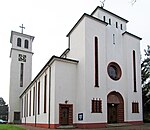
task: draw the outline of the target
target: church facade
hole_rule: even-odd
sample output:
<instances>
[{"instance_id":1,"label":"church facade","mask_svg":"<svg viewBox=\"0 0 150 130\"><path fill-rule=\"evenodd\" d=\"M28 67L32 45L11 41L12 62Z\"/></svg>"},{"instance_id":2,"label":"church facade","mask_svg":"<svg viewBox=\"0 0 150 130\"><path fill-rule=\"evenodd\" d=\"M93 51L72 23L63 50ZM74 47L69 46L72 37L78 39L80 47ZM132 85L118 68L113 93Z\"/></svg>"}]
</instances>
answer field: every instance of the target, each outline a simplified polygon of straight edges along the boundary
<instances>
[{"instance_id":1,"label":"church facade","mask_svg":"<svg viewBox=\"0 0 150 130\"><path fill-rule=\"evenodd\" d=\"M96 128L105 127L110 123L143 123L142 110L142 96L141 79L140 56L140 42L141 38L128 32L126 28L127 20L101 7L97 7L91 14L83 14L81 18L77 22L67 35L69 40L68 47L61 56L52 56L34 79L26 86L24 86L24 90L18 94L18 109L14 108L11 117L12 123L15 119L14 112L18 110L20 118L19 119L22 124L51 128L58 128L62 126L74 126L80 128ZM23 61L24 57L20 62L26 64L30 56L26 55L26 62ZM31 35L29 41L33 41L33 37ZM17 36L12 35L12 38L17 38ZM22 34L23 38L28 35ZM29 70L25 69L23 74ZM24 79L27 75L23 75ZM20 50L22 52L26 51ZM19 85L15 87L20 87ZM10 101L10 103L14 101Z\"/></svg>"}]
</instances>

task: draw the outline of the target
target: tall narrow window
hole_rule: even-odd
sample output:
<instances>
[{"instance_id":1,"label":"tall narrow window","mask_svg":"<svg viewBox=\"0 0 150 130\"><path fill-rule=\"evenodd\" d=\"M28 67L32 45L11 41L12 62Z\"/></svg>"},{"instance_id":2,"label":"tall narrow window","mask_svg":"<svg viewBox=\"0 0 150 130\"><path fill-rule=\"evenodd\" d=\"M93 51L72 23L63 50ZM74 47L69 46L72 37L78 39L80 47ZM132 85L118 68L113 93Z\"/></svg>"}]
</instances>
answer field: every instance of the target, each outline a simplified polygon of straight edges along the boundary
<instances>
[{"instance_id":1,"label":"tall narrow window","mask_svg":"<svg viewBox=\"0 0 150 130\"><path fill-rule=\"evenodd\" d=\"M106 21L106 17L104 15L103 17L104 23Z\"/></svg>"},{"instance_id":2,"label":"tall narrow window","mask_svg":"<svg viewBox=\"0 0 150 130\"><path fill-rule=\"evenodd\" d=\"M38 114L40 114L40 80L38 83Z\"/></svg>"},{"instance_id":3,"label":"tall narrow window","mask_svg":"<svg viewBox=\"0 0 150 130\"><path fill-rule=\"evenodd\" d=\"M25 94L24 101L24 117L26 117L26 96Z\"/></svg>"},{"instance_id":4,"label":"tall narrow window","mask_svg":"<svg viewBox=\"0 0 150 130\"><path fill-rule=\"evenodd\" d=\"M123 26L124 25L120 24L120 29L123 30Z\"/></svg>"},{"instance_id":5,"label":"tall narrow window","mask_svg":"<svg viewBox=\"0 0 150 130\"><path fill-rule=\"evenodd\" d=\"M35 113L35 87L33 87L33 116Z\"/></svg>"},{"instance_id":6,"label":"tall narrow window","mask_svg":"<svg viewBox=\"0 0 150 130\"><path fill-rule=\"evenodd\" d=\"M17 38L17 46L20 47L21 47L21 38Z\"/></svg>"},{"instance_id":7,"label":"tall narrow window","mask_svg":"<svg viewBox=\"0 0 150 130\"><path fill-rule=\"evenodd\" d=\"M28 49L28 42L29 44L28 40L25 40L24 47L24 48Z\"/></svg>"},{"instance_id":8,"label":"tall narrow window","mask_svg":"<svg viewBox=\"0 0 150 130\"><path fill-rule=\"evenodd\" d=\"M20 87L23 87L23 73L24 65L25 64L21 63L20 72Z\"/></svg>"},{"instance_id":9,"label":"tall narrow window","mask_svg":"<svg viewBox=\"0 0 150 130\"><path fill-rule=\"evenodd\" d=\"M28 95L27 93L26 100L27 100L26 103L26 115L28 118Z\"/></svg>"},{"instance_id":10,"label":"tall narrow window","mask_svg":"<svg viewBox=\"0 0 150 130\"><path fill-rule=\"evenodd\" d=\"M115 44L115 34L113 34L113 44Z\"/></svg>"},{"instance_id":11,"label":"tall narrow window","mask_svg":"<svg viewBox=\"0 0 150 130\"><path fill-rule=\"evenodd\" d=\"M22 97L22 99L22 119L23 117L23 107L24 101Z\"/></svg>"},{"instance_id":12,"label":"tall narrow window","mask_svg":"<svg viewBox=\"0 0 150 130\"><path fill-rule=\"evenodd\" d=\"M31 116L31 89L30 91L30 96L29 109L29 116Z\"/></svg>"},{"instance_id":13,"label":"tall narrow window","mask_svg":"<svg viewBox=\"0 0 150 130\"><path fill-rule=\"evenodd\" d=\"M133 76L134 88L134 92L137 92L136 85L136 61L135 50L133 50Z\"/></svg>"},{"instance_id":14,"label":"tall narrow window","mask_svg":"<svg viewBox=\"0 0 150 130\"><path fill-rule=\"evenodd\" d=\"M44 113L46 113L46 103L47 91L47 75L45 75L44 82Z\"/></svg>"},{"instance_id":15,"label":"tall narrow window","mask_svg":"<svg viewBox=\"0 0 150 130\"><path fill-rule=\"evenodd\" d=\"M95 37L95 87L99 87L98 80L98 39L99 38Z\"/></svg>"},{"instance_id":16,"label":"tall narrow window","mask_svg":"<svg viewBox=\"0 0 150 130\"><path fill-rule=\"evenodd\" d=\"M118 28L118 22L116 22L116 28Z\"/></svg>"},{"instance_id":17,"label":"tall narrow window","mask_svg":"<svg viewBox=\"0 0 150 130\"><path fill-rule=\"evenodd\" d=\"M111 19L109 19L109 25L111 25Z\"/></svg>"}]
</instances>

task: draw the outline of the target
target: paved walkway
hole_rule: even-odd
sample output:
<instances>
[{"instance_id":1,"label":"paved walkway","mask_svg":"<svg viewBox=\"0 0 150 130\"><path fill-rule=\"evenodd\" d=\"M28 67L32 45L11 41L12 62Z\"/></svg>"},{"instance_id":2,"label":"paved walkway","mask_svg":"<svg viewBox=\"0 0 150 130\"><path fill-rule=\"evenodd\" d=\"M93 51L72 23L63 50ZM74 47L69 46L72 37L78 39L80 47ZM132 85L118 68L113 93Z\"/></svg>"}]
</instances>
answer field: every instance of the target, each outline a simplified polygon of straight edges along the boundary
<instances>
[{"instance_id":1,"label":"paved walkway","mask_svg":"<svg viewBox=\"0 0 150 130\"><path fill-rule=\"evenodd\" d=\"M150 123L146 123L142 125L133 125L125 126L111 127L105 128L91 129L85 129L88 130L150 130ZM27 130L57 130L55 129L50 129L35 127L29 126L21 125L21 127L26 129ZM83 129L68 129L71 130L85 130ZM66 130L64 129L59 129L62 130Z\"/></svg>"}]
</instances>

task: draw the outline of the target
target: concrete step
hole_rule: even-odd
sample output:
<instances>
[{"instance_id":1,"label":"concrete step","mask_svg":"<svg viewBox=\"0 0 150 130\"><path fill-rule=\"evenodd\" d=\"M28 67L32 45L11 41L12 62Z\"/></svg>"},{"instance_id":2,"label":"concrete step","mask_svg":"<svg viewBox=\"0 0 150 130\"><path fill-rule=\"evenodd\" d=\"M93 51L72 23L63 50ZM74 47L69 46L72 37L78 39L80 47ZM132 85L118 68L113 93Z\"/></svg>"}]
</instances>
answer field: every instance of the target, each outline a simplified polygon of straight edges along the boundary
<instances>
[{"instance_id":1,"label":"concrete step","mask_svg":"<svg viewBox=\"0 0 150 130\"><path fill-rule=\"evenodd\" d=\"M72 125L62 125L56 128L60 129L75 129L76 127Z\"/></svg>"},{"instance_id":2,"label":"concrete step","mask_svg":"<svg viewBox=\"0 0 150 130\"><path fill-rule=\"evenodd\" d=\"M108 124L107 127L120 127L129 126L133 124L125 123L111 123L113 124Z\"/></svg>"}]
</instances>

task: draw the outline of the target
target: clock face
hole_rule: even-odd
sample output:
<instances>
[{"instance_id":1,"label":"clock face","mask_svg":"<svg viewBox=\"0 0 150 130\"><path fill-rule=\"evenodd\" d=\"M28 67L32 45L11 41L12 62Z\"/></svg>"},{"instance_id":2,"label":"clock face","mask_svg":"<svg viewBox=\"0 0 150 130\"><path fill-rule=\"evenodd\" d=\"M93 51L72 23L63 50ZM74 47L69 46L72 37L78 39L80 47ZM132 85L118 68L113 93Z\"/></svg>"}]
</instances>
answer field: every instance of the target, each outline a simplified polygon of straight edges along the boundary
<instances>
[{"instance_id":1,"label":"clock face","mask_svg":"<svg viewBox=\"0 0 150 130\"><path fill-rule=\"evenodd\" d=\"M21 61L26 62L26 55L20 54L18 56L18 60Z\"/></svg>"}]
</instances>

